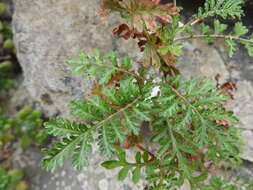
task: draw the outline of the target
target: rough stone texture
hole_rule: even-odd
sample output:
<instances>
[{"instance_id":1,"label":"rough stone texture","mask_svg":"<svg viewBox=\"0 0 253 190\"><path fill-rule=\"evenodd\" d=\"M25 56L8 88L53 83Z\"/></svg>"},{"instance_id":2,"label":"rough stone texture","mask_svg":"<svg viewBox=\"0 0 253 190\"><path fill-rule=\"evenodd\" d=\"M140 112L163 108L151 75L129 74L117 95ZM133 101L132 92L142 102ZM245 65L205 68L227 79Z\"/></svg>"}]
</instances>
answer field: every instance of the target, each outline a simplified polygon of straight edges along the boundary
<instances>
[{"instance_id":1,"label":"rough stone texture","mask_svg":"<svg viewBox=\"0 0 253 190\"><path fill-rule=\"evenodd\" d=\"M245 80L241 80L243 81L238 81L237 84L238 90L236 94L235 92L235 100L230 102L230 103L229 107L232 108L237 117L241 119L240 120L238 127L244 130L246 129L251 130L253 130L253 104L250 102L253 102L253 86L252 82Z\"/></svg>"},{"instance_id":2,"label":"rough stone texture","mask_svg":"<svg viewBox=\"0 0 253 190\"><path fill-rule=\"evenodd\" d=\"M213 78L214 80L215 75L219 73L222 73L221 83L222 81L224 82L229 79L229 73L227 70L222 58L217 50L211 46L208 46L205 42L198 40L193 40L189 42L188 41L184 43L184 55L180 58L180 62L179 67L181 70L184 76L188 77L191 76L196 78L205 77Z\"/></svg>"},{"instance_id":3,"label":"rough stone texture","mask_svg":"<svg viewBox=\"0 0 253 190\"><path fill-rule=\"evenodd\" d=\"M118 19L112 19L108 21L102 22L100 17L96 16L99 9L98 4L99 0L86 1L80 0L45 0L41 1L33 0L15 0L15 11L13 19L13 24L14 36L16 44L18 58L24 72L25 80L25 84L29 92L34 99L39 102L44 111L47 116L52 116L59 113L65 116L69 115L61 110L67 110L67 104L71 99L82 96L84 92L88 90L91 83L89 80L83 80L79 77L71 75L69 67L65 63L68 58L74 58L81 50L88 52L98 49L104 52L122 47L128 47L129 52L134 52L135 45L129 43L122 40L117 40L110 35L113 26L115 26ZM123 46L124 43L128 45Z\"/></svg>"},{"instance_id":4,"label":"rough stone texture","mask_svg":"<svg viewBox=\"0 0 253 190\"><path fill-rule=\"evenodd\" d=\"M81 79L80 77L71 75L69 67L65 65L65 60L70 57L74 57L81 49L89 52L94 49L99 49L105 52L109 50L119 50L121 53L128 52L134 57L139 56L136 52L136 46L130 41L126 41L112 37L111 30L120 20L116 17L108 21L102 22L96 14L99 0L92 0L88 1L78 0L45 0L41 1L35 0L15 0L15 12L13 20L15 42L17 47L18 58L24 72L25 82L24 84L32 98L36 100L35 107L41 107L45 114L49 116L60 114L64 116L68 116L67 110L67 103L72 99L82 96L89 89L91 81ZM185 43L185 54L181 59L180 67L185 76L203 77L201 76L213 77L218 73L222 74L222 81L231 80L237 82L238 88L236 95L236 100L230 103L230 108L233 109L241 121L238 126L243 130L243 138L246 143L242 157L247 160L252 161L253 155L252 138L253 140L253 103L253 72L252 59L245 55L245 51L241 51L232 59L228 58L220 44L214 44L214 46L207 46L206 43L195 40ZM128 178L124 183L116 181L116 175L117 171L106 171L98 165L102 160L95 152L92 156L92 166L85 169L81 172L76 172L72 170L68 164L54 173L50 174L37 168L41 157L37 149L30 149L26 151L19 151L14 155L16 164L27 169L27 176L32 185L30 189L34 190L38 189L53 190L61 189L78 190L93 190L120 189L124 190L133 189L143 189L146 185L142 182L135 187ZM11 100L15 104L25 103L25 99L21 98L23 94L27 93L22 85L17 92L20 92ZM253 167L249 166L245 172L247 176L253 175Z\"/></svg>"},{"instance_id":5,"label":"rough stone texture","mask_svg":"<svg viewBox=\"0 0 253 190\"><path fill-rule=\"evenodd\" d=\"M242 133L242 139L245 140L246 140L246 146L244 146L244 149L242 154L241 157L246 160L253 162L253 132L249 130L244 130Z\"/></svg>"},{"instance_id":6,"label":"rough stone texture","mask_svg":"<svg viewBox=\"0 0 253 190\"><path fill-rule=\"evenodd\" d=\"M69 166L70 164L68 163L62 168L59 169L53 173L49 173L41 170L38 168L38 164L41 158L41 154L37 153L40 151L37 149L32 149L32 148L25 151L21 151L21 150L12 156L15 158L14 162L17 166L26 168L26 175L29 181L30 187L31 190L109 190L113 189L118 190L139 190L144 188L145 184L142 182L135 186L132 185L130 177L123 182L117 181L117 170L106 171L100 167L101 158L96 154L92 155L93 161L93 166L88 167L81 172L76 172Z\"/></svg>"}]
</instances>

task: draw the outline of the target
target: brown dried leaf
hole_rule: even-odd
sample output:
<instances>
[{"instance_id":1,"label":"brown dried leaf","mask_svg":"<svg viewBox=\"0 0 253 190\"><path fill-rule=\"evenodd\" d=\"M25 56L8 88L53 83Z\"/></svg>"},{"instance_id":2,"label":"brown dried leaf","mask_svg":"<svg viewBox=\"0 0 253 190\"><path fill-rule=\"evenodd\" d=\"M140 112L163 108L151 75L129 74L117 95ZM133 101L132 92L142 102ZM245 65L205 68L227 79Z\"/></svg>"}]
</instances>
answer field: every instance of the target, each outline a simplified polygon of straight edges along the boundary
<instances>
[{"instance_id":1,"label":"brown dried leaf","mask_svg":"<svg viewBox=\"0 0 253 190\"><path fill-rule=\"evenodd\" d=\"M112 32L114 35L118 35L118 36L122 37L127 40L128 39L131 37L132 32L129 27L129 26L125 24L122 24L112 30Z\"/></svg>"}]
</instances>

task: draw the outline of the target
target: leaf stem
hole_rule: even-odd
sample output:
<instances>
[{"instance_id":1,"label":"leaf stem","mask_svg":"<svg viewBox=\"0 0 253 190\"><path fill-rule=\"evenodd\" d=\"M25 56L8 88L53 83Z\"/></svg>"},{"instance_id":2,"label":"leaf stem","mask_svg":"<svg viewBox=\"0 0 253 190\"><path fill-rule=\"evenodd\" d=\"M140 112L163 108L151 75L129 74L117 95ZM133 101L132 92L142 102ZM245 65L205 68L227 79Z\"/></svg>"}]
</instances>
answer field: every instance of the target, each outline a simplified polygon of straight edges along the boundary
<instances>
[{"instance_id":1,"label":"leaf stem","mask_svg":"<svg viewBox=\"0 0 253 190\"><path fill-rule=\"evenodd\" d=\"M177 5L177 1L175 0L173 0L173 4L175 8Z\"/></svg>"},{"instance_id":2,"label":"leaf stem","mask_svg":"<svg viewBox=\"0 0 253 190\"><path fill-rule=\"evenodd\" d=\"M132 102L128 104L124 107L120 109L116 112L105 119L101 121L93 127L89 129L94 129L95 127L95 129L99 127L104 124L104 123L108 121L119 114L123 112L132 106L139 101L140 98L142 98L142 96L138 96L137 98L132 101Z\"/></svg>"},{"instance_id":3,"label":"leaf stem","mask_svg":"<svg viewBox=\"0 0 253 190\"><path fill-rule=\"evenodd\" d=\"M151 159L147 162L153 162L155 159L155 155L149 151L139 144L136 144L136 147L140 150L144 152L146 152L150 155Z\"/></svg>"},{"instance_id":4,"label":"leaf stem","mask_svg":"<svg viewBox=\"0 0 253 190\"><path fill-rule=\"evenodd\" d=\"M225 35L211 34L213 35L204 35L200 34L202 35L194 35L184 36L174 39L174 41L186 40L193 39L199 39L208 37L217 38L223 39L226 40L235 40L247 43L253 43L253 40L246 39L235 36Z\"/></svg>"},{"instance_id":5,"label":"leaf stem","mask_svg":"<svg viewBox=\"0 0 253 190\"><path fill-rule=\"evenodd\" d=\"M177 97L178 96L187 104L202 118L203 120L203 118L197 109L189 102L188 101L183 95L180 95L182 94L171 85L169 83L169 86L172 90L175 94L176 92Z\"/></svg>"},{"instance_id":6,"label":"leaf stem","mask_svg":"<svg viewBox=\"0 0 253 190\"><path fill-rule=\"evenodd\" d=\"M182 27L184 31L186 28L186 27L195 25L196 24L203 19L199 18L196 18L196 19L190 21L182 26L181 29Z\"/></svg>"}]
</instances>

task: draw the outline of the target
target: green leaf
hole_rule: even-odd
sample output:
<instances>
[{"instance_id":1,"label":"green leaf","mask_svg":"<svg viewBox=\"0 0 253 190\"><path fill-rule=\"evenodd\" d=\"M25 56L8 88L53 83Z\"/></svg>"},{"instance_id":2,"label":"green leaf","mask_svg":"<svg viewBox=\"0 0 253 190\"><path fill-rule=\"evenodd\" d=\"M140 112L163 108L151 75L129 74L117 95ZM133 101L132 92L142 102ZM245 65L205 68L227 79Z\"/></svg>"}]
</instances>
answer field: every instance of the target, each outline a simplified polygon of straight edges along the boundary
<instances>
[{"instance_id":1,"label":"green leaf","mask_svg":"<svg viewBox=\"0 0 253 190\"><path fill-rule=\"evenodd\" d=\"M167 135L167 130L168 129L164 128L155 135L151 138L151 141L156 142L160 142L158 141Z\"/></svg>"},{"instance_id":2,"label":"green leaf","mask_svg":"<svg viewBox=\"0 0 253 190\"><path fill-rule=\"evenodd\" d=\"M81 141L82 137L83 136L79 136L79 137L63 138L62 141L64 142L60 143L54 143L55 147L56 148L48 149L43 151L44 154L47 154L47 158L46 156L41 162L41 166L48 171L53 171L57 168L63 166L64 160L68 157L69 157L70 152L74 150L78 143Z\"/></svg>"},{"instance_id":3,"label":"green leaf","mask_svg":"<svg viewBox=\"0 0 253 190\"><path fill-rule=\"evenodd\" d=\"M146 121L150 121L150 119L146 113L145 112L141 112L139 109L135 108L133 110L136 114L138 116L143 120Z\"/></svg>"},{"instance_id":4,"label":"green leaf","mask_svg":"<svg viewBox=\"0 0 253 190\"><path fill-rule=\"evenodd\" d=\"M235 46L236 48L236 43L232 40L225 40L228 51L228 52L229 57L232 57L236 49Z\"/></svg>"},{"instance_id":5,"label":"green leaf","mask_svg":"<svg viewBox=\"0 0 253 190\"><path fill-rule=\"evenodd\" d=\"M139 125L140 124L135 125L137 124L131 119L130 118L126 112L122 113L124 114L125 121L129 128L131 132L133 132L134 135L139 135L140 130Z\"/></svg>"},{"instance_id":6,"label":"green leaf","mask_svg":"<svg viewBox=\"0 0 253 190\"><path fill-rule=\"evenodd\" d=\"M237 36L241 36L247 33L248 33L249 29L248 31L247 27L243 26L244 25L240 22L238 22L235 24L234 31L234 35Z\"/></svg>"},{"instance_id":7,"label":"green leaf","mask_svg":"<svg viewBox=\"0 0 253 190\"><path fill-rule=\"evenodd\" d=\"M215 33L219 34L220 33L221 33L227 29L227 25L225 24L220 23L220 21L218 20L214 20L214 25Z\"/></svg>"},{"instance_id":8,"label":"green leaf","mask_svg":"<svg viewBox=\"0 0 253 190\"><path fill-rule=\"evenodd\" d=\"M21 147L24 149L30 146L31 145L33 140L32 137L27 134L25 134L25 135L21 137L20 142Z\"/></svg>"},{"instance_id":9,"label":"green leaf","mask_svg":"<svg viewBox=\"0 0 253 190\"><path fill-rule=\"evenodd\" d=\"M104 155L108 157L112 157L113 155L114 150L115 152L114 142L115 144L116 140L112 138L110 134L114 134L110 128L107 127L109 126L102 126L100 132L99 132L100 134L98 138L99 138L98 144L100 149L100 152Z\"/></svg>"},{"instance_id":10,"label":"green leaf","mask_svg":"<svg viewBox=\"0 0 253 190\"><path fill-rule=\"evenodd\" d=\"M126 139L127 131L125 130L123 125L118 121L116 121L112 122L114 121L110 122L110 123L115 135L115 139L121 143L122 144L124 143Z\"/></svg>"},{"instance_id":11,"label":"green leaf","mask_svg":"<svg viewBox=\"0 0 253 190\"><path fill-rule=\"evenodd\" d=\"M92 152L92 147L90 143L93 141L92 135L90 133L86 133L81 140L80 145L80 147L76 148L75 152L74 150L73 160L72 164L75 169L80 171L80 170L84 169L82 168L89 165L89 158L87 154L87 153Z\"/></svg>"},{"instance_id":12,"label":"green leaf","mask_svg":"<svg viewBox=\"0 0 253 190\"><path fill-rule=\"evenodd\" d=\"M125 162L126 162L126 152L124 151L119 147L115 148L117 149L117 156L120 161Z\"/></svg>"},{"instance_id":13,"label":"green leaf","mask_svg":"<svg viewBox=\"0 0 253 190\"><path fill-rule=\"evenodd\" d=\"M149 160L149 156L148 152L144 152L142 156L143 160L145 163L149 161L148 158Z\"/></svg>"},{"instance_id":14,"label":"green leaf","mask_svg":"<svg viewBox=\"0 0 253 190\"><path fill-rule=\"evenodd\" d=\"M141 175L141 167L136 167L132 172L132 180L135 184L139 182Z\"/></svg>"},{"instance_id":15,"label":"green leaf","mask_svg":"<svg viewBox=\"0 0 253 190\"><path fill-rule=\"evenodd\" d=\"M25 106L27 107L25 107L20 111L19 111L17 116L18 116L19 119L24 120L30 115L33 111L31 107Z\"/></svg>"},{"instance_id":16,"label":"green leaf","mask_svg":"<svg viewBox=\"0 0 253 190\"><path fill-rule=\"evenodd\" d=\"M229 17L234 18L241 18L241 17L243 14L242 6L244 2L243 0L222 0L224 1L216 0L206 0L204 6L204 8L200 7L198 10L198 14L193 16L196 18L199 18L204 19L204 18L213 16L218 15L225 19Z\"/></svg>"},{"instance_id":17,"label":"green leaf","mask_svg":"<svg viewBox=\"0 0 253 190\"><path fill-rule=\"evenodd\" d=\"M17 182L21 180L22 180L22 179L24 176L24 171L21 169L14 169L9 171L8 170L8 175L12 178L12 182L16 183Z\"/></svg>"},{"instance_id":18,"label":"green leaf","mask_svg":"<svg viewBox=\"0 0 253 190\"><path fill-rule=\"evenodd\" d=\"M131 61L128 55L125 55L122 62L123 65L126 70L130 70L132 67Z\"/></svg>"},{"instance_id":19,"label":"green leaf","mask_svg":"<svg viewBox=\"0 0 253 190\"><path fill-rule=\"evenodd\" d=\"M182 52L183 46L183 44L179 43L175 43L170 46L170 51L173 55L180 56L182 55L183 51Z\"/></svg>"},{"instance_id":20,"label":"green leaf","mask_svg":"<svg viewBox=\"0 0 253 190\"><path fill-rule=\"evenodd\" d=\"M193 183L198 183L207 179L208 178L208 174L206 173L201 173L200 175L196 177L192 177L191 180Z\"/></svg>"},{"instance_id":21,"label":"green leaf","mask_svg":"<svg viewBox=\"0 0 253 190\"><path fill-rule=\"evenodd\" d=\"M108 160L110 161L106 161L101 164L101 166L107 169L114 169L118 167L122 166L122 162L114 160Z\"/></svg>"},{"instance_id":22,"label":"green leaf","mask_svg":"<svg viewBox=\"0 0 253 190\"><path fill-rule=\"evenodd\" d=\"M92 52L92 56L97 60L100 60L101 58L101 54L99 50L95 50Z\"/></svg>"},{"instance_id":23,"label":"green leaf","mask_svg":"<svg viewBox=\"0 0 253 190\"><path fill-rule=\"evenodd\" d=\"M216 114L215 112L213 113L208 114L208 115L207 117L211 120L225 120L231 122L233 124L238 123L238 119L236 117L232 116L228 115L230 114L218 112Z\"/></svg>"},{"instance_id":24,"label":"green leaf","mask_svg":"<svg viewBox=\"0 0 253 190\"><path fill-rule=\"evenodd\" d=\"M246 43L244 47L246 48L249 56L253 57L253 45L248 43Z\"/></svg>"},{"instance_id":25,"label":"green leaf","mask_svg":"<svg viewBox=\"0 0 253 190\"><path fill-rule=\"evenodd\" d=\"M140 152L137 152L135 155L136 164L137 163L141 163L141 157L142 157Z\"/></svg>"},{"instance_id":26,"label":"green leaf","mask_svg":"<svg viewBox=\"0 0 253 190\"><path fill-rule=\"evenodd\" d=\"M112 65L116 66L117 68L118 64L117 60L117 56L116 52L112 51L111 50L108 54L108 59L111 61Z\"/></svg>"},{"instance_id":27,"label":"green leaf","mask_svg":"<svg viewBox=\"0 0 253 190\"><path fill-rule=\"evenodd\" d=\"M56 136L63 136L74 135L78 135L84 133L87 129L87 127L85 125L77 123L73 121L71 121L61 118L54 118L56 119L52 119L44 124L45 128L47 129L47 133Z\"/></svg>"},{"instance_id":28,"label":"green leaf","mask_svg":"<svg viewBox=\"0 0 253 190\"><path fill-rule=\"evenodd\" d=\"M194 34L194 30L192 26L187 26L185 30L186 30L186 31L189 35L193 35Z\"/></svg>"},{"instance_id":29,"label":"green leaf","mask_svg":"<svg viewBox=\"0 0 253 190\"><path fill-rule=\"evenodd\" d=\"M105 73L104 74L99 81L99 84L103 85L108 83L111 79L114 74L116 74L117 71L112 69L109 71L108 71Z\"/></svg>"},{"instance_id":30,"label":"green leaf","mask_svg":"<svg viewBox=\"0 0 253 190\"><path fill-rule=\"evenodd\" d=\"M108 59L109 61L102 56L100 52L96 50L96 51L93 52L91 56L88 56L83 53L80 53L78 59L74 60L69 60L66 62L75 68L73 69L75 74L83 74L87 78L93 77L100 78L99 83L99 84L103 85L108 83L111 79L113 75L121 71L122 73L122 68L120 68L119 60L116 53L112 51L108 53ZM125 67L127 70L131 68L130 60L126 56L123 60L121 64L125 65ZM128 72L124 72L128 74L130 73Z\"/></svg>"},{"instance_id":31,"label":"green leaf","mask_svg":"<svg viewBox=\"0 0 253 190\"><path fill-rule=\"evenodd\" d=\"M1 2L0 3L0 15L3 15L5 12L7 8L7 5L5 3Z\"/></svg>"},{"instance_id":32,"label":"green leaf","mask_svg":"<svg viewBox=\"0 0 253 190\"><path fill-rule=\"evenodd\" d=\"M201 99L195 103L193 104L196 106L204 105L214 103L223 102L229 99L228 98L227 96L209 96L211 97L206 97Z\"/></svg>"},{"instance_id":33,"label":"green leaf","mask_svg":"<svg viewBox=\"0 0 253 190\"><path fill-rule=\"evenodd\" d=\"M180 150L186 153L188 153L192 155L198 155L198 154L191 146L180 144L179 147Z\"/></svg>"},{"instance_id":34,"label":"green leaf","mask_svg":"<svg viewBox=\"0 0 253 190\"><path fill-rule=\"evenodd\" d=\"M174 113L175 115L178 111L179 107L178 106L178 102L174 102L173 104L168 106L168 108L164 110L164 111L160 113L163 117L170 117L174 116Z\"/></svg>"},{"instance_id":35,"label":"green leaf","mask_svg":"<svg viewBox=\"0 0 253 190\"><path fill-rule=\"evenodd\" d=\"M206 25L203 23L201 23L200 26L200 30L202 34L208 34L212 31L211 30L210 26Z\"/></svg>"},{"instance_id":36,"label":"green leaf","mask_svg":"<svg viewBox=\"0 0 253 190\"><path fill-rule=\"evenodd\" d=\"M166 143L162 145L160 149L159 149L157 153L159 153L157 154L161 156L166 152L167 152L171 144L171 140L167 139Z\"/></svg>"},{"instance_id":37,"label":"green leaf","mask_svg":"<svg viewBox=\"0 0 253 190\"><path fill-rule=\"evenodd\" d=\"M124 167L119 171L118 176L118 180L122 181L127 177L128 173L131 168L131 166L126 166Z\"/></svg>"},{"instance_id":38,"label":"green leaf","mask_svg":"<svg viewBox=\"0 0 253 190\"><path fill-rule=\"evenodd\" d=\"M160 46L159 48L159 52L163 55L165 55L169 52L170 48L168 45L164 45L166 46Z\"/></svg>"}]
</instances>

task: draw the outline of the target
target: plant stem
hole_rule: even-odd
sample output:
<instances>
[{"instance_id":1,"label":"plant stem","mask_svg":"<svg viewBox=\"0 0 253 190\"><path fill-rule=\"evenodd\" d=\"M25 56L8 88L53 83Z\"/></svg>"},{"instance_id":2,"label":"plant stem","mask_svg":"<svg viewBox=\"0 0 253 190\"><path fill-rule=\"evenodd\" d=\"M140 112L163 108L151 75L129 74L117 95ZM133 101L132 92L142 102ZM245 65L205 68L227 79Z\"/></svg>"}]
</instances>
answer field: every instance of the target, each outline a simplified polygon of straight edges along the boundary
<instances>
[{"instance_id":1,"label":"plant stem","mask_svg":"<svg viewBox=\"0 0 253 190\"><path fill-rule=\"evenodd\" d=\"M173 0L173 4L175 8L177 5L177 1L175 0Z\"/></svg>"},{"instance_id":2,"label":"plant stem","mask_svg":"<svg viewBox=\"0 0 253 190\"><path fill-rule=\"evenodd\" d=\"M155 159L155 155L149 151L139 144L136 144L136 147L141 150L141 151L146 152L150 155L151 159L150 158L149 162L153 162Z\"/></svg>"},{"instance_id":3,"label":"plant stem","mask_svg":"<svg viewBox=\"0 0 253 190\"><path fill-rule=\"evenodd\" d=\"M182 26L183 30L187 29L186 28L186 27L195 25L197 23L202 20L200 18L196 18L196 19L189 21L189 22Z\"/></svg>"},{"instance_id":4,"label":"plant stem","mask_svg":"<svg viewBox=\"0 0 253 190\"><path fill-rule=\"evenodd\" d=\"M96 125L95 124L95 128L99 127L106 122L111 119L115 116L123 112L132 106L136 103L138 102L138 100L143 96L140 96L138 97L133 101L124 107L120 109L116 112L100 122Z\"/></svg>"},{"instance_id":5,"label":"plant stem","mask_svg":"<svg viewBox=\"0 0 253 190\"><path fill-rule=\"evenodd\" d=\"M90 131L94 130L100 127L105 123L114 117L128 109L136 103L138 102L138 100L143 96L139 96L130 103L128 104L124 107L120 109L116 112L112 114L105 119L96 124L92 127L90 128L81 135L83 135Z\"/></svg>"},{"instance_id":6,"label":"plant stem","mask_svg":"<svg viewBox=\"0 0 253 190\"><path fill-rule=\"evenodd\" d=\"M248 43L252 43L253 45L253 40L250 40L242 38L235 36L223 35L213 34L211 35L194 35L184 36L174 39L174 41L186 40L193 39L199 39L208 37L217 38L223 39L226 40L235 40Z\"/></svg>"}]
</instances>

